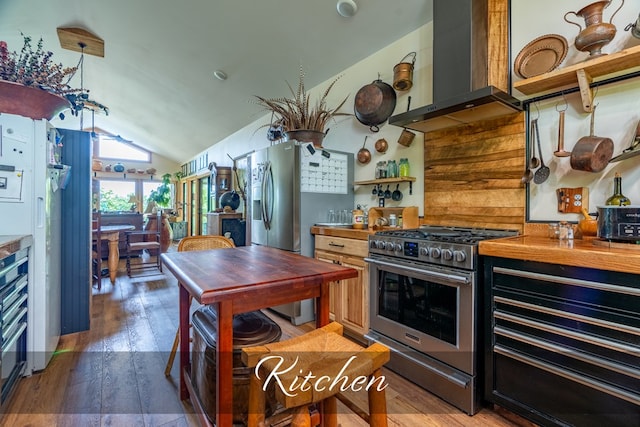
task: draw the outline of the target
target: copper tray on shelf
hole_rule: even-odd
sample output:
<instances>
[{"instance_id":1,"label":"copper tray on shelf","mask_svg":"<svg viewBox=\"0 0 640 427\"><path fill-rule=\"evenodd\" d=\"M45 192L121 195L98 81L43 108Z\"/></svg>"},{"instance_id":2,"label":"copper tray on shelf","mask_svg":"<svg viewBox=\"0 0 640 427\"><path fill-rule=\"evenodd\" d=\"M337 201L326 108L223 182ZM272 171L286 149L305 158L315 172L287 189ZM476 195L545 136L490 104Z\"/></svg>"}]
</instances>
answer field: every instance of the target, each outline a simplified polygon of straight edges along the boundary
<instances>
[{"instance_id":1,"label":"copper tray on shelf","mask_svg":"<svg viewBox=\"0 0 640 427\"><path fill-rule=\"evenodd\" d=\"M537 38L528 43L518 54L514 63L514 72L520 77L525 79L546 73L557 68L567 55L568 47L567 40L563 36L556 34L549 34Z\"/></svg>"}]
</instances>

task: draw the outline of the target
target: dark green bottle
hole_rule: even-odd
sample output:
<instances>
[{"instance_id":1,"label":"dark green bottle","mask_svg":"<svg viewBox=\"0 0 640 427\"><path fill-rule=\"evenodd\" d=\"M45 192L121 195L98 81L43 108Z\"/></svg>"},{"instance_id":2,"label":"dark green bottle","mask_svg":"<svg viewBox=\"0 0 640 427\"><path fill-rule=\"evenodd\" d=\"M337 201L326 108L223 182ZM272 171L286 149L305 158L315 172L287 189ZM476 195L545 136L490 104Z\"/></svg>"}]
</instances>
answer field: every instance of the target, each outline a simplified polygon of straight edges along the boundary
<instances>
[{"instance_id":1,"label":"dark green bottle","mask_svg":"<svg viewBox=\"0 0 640 427\"><path fill-rule=\"evenodd\" d=\"M631 201L627 197L622 194L622 179L619 173L616 172L614 178L614 194L606 200L606 205L621 206L626 206L631 204Z\"/></svg>"}]
</instances>

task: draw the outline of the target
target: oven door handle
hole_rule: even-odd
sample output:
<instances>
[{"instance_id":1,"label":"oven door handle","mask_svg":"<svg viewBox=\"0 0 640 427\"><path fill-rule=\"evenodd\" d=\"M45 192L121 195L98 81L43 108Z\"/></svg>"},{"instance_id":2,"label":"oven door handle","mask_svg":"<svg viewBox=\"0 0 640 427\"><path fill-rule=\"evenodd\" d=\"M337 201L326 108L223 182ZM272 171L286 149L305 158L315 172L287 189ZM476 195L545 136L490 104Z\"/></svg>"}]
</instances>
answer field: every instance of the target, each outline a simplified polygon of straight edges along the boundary
<instances>
[{"instance_id":1,"label":"oven door handle","mask_svg":"<svg viewBox=\"0 0 640 427\"><path fill-rule=\"evenodd\" d=\"M425 270L403 265L399 267L399 265L386 262L368 257L363 260L369 263L395 269L396 271L400 268L404 271L410 271L418 274L424 276L429 276L447 280L467 285L471 283L470 277L461 276L459 275L442 273L434 271Z\"/></svg>"}]
</instances>

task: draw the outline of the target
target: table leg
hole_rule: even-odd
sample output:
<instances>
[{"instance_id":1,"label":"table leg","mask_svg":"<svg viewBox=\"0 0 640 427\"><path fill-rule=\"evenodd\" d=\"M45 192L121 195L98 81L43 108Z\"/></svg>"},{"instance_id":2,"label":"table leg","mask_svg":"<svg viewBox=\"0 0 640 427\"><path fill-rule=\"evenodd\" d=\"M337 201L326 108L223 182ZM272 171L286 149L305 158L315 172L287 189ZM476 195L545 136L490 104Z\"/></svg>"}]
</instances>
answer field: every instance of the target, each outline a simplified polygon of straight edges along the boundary
<instances>
[{"instance_id":1,"label":"table leg","mask_svg":"<svg viewBox=\"0 0 640 427\"><path fill-rule=\"evenodd\" d=\"M329 314L330 310L330 283L324 283L320 285L320 295L316 299L316 327L319 328L328 324L330 320Z\"/></svg>"},{"instance_id":2,"label":"table leg","mask_svg":"<svg viewBox=\"0 0 640 427\"><path fill-rule=\"evenodd\" d=\"M190 363L190 350L189 327L189 313L190 309L189 304L189 293L180 282L179 285L179 330L180 336L179 340L180 344L179 368L180 388L180 399L185 400L189 398L189 395L184 376L185 369Z\"/></svg>"},{"instance_id":3,"label":"table leg","mask_svg":"<svg viewBox=\"0 0 640 427\"><path fill-rule=\"evenodd\" d=\"M330 321L329 312L330 314L330 282L325 282L320 285L320 290L319 295L316 299L316 328L319 328L328 324ZM324 402L320 402L318 407L320 414L324 414L326 409ZM325 426L325 417L321 415L321 426Z\"/></svg>"},{"instance_id":4,"label":"table leg","mask_svg":"<svg viewBox=\"0 0 640 427\"><path fill-rule=\"evenodd\" d=\"M108 256L108 267L110 279L112 284L115 284L117 274L119 258L119 247L118 249L119 240L116 238L115 240L111 239L108 242L109 251Z\"/></svg>"},{"instance_id":5,"label":"table leg","mask_svg":"<svg viewBox=\"0 0 640 427\"><path fill-rule=\"evenodd\" d=\"M216 359L217 363L216 370L216 427L231 427L233 423L233 314L233 305L232 301L228 300L217 303L217 327L218 337L216 351Z\"/></svg>"}]
</instances>

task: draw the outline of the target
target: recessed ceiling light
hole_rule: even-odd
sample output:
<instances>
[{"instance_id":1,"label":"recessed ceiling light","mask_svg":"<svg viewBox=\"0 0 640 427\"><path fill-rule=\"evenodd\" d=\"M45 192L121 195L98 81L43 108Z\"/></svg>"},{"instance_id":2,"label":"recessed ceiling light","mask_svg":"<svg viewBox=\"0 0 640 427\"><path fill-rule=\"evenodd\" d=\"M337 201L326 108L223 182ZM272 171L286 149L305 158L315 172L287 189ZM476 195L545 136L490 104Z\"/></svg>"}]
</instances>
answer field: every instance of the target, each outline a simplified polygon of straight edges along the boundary
<instances>
[{"instance_id":1,"label":"recessed ceiling light","mask_svg":"<svg viewBox=\"0 0 640 427\"><path fill-rule=\"evenodd\" d=\"M214 76L219 80L223 81L227 79L227 74L221 70L215 70L213 73Z\"/></svg>"},{"instance_id":2,"label":"recessed ceiling light","mask_svg":"<svg viewBox=\"0 0 640 427\"><path fill-rule=\"evenodd\" d=\"M337 5L337 11L341 16L346 17L350 17L354 16L357 11L357 5L354 0L338 0Z\"/></svg>"}]
</instances>

